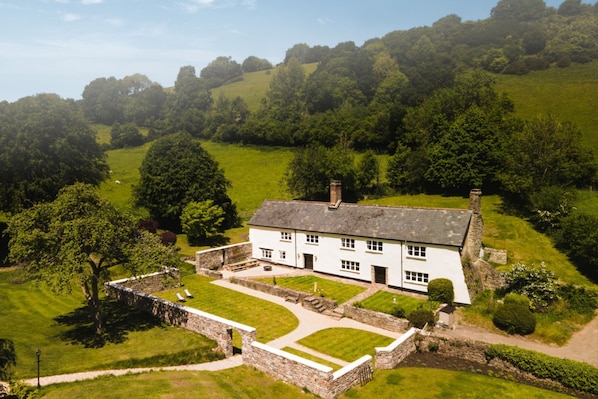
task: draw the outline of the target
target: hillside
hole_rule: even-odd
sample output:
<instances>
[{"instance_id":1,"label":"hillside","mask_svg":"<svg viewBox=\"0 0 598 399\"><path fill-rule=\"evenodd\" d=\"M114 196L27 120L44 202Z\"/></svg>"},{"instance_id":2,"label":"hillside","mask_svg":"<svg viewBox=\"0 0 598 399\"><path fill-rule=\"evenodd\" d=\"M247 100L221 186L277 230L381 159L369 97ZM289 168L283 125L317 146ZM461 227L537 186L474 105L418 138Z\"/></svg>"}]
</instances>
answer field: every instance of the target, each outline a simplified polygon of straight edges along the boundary
<instances>
[{"instance_id":1,"label":"hillside","mask_svg":"<svg viewBox=\"0 0 598 399\"><path fill-rule=\"evenodd\" d=\"M517 115L524 119L528 119L541 114L550 113L559 119L574 122L582 131L586 142L598 155L598 114L595 109L598 102L598 60L584 64L573 64L567 68L559 68L555 67L540 71L533 71L524 76L498 74L494 76L497 82L496 89L500 92L506 92L515 104Z\"/></svg>"},{"instance_id":2,"label":"hillside","mask_svg":"<svg viewBox=\"0 0 598 399\"><path fill-rule=\"evenodd\" d=\"M259 108L262 98L265 98L272 76L277 72L277 67L271 70L252 72L243 74L243 79L238 81L232 82L219 87L212 90L212 97L216 100L222 95L232 100L238 96L244 100L252 112L256 112ZM311 64L304 64L303 67L306 75L310 74L318 67L316 62Z\"/></svg>"}]
</instances>

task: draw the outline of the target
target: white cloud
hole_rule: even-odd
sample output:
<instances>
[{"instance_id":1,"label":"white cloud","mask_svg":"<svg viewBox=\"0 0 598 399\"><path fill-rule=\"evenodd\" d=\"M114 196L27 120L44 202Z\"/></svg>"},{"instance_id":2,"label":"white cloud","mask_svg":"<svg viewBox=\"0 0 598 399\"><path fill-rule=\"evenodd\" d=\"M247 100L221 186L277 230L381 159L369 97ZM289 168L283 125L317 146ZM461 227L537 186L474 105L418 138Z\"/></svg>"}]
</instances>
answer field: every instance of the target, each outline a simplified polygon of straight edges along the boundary
<instances>
[{"instance_id":1,"label":"white cloud","mask_svg":"<svg viewBox=\"0 0 598 399\"><path fill-rule=\"evenodd\" d=\"M83 0L80 2L84 5L99 4L103 2L103 0Z\"/></svg>"},{"instance_id":2,"label":"white cloud","mask_svg":"<svg viewBox=\"0 0 598 399\"><path fill-rule=\"evenodd\" d=\"M317 18L317 22L321 24L322 25L326 25L330 24L334 22L333 20L327 17L319 17L321 18Z\"/></svg>"},{"instance_id":3,"label":"white cloud","mask_svg":"<svg viewBox=\"0 0 598 399\"><path fill-rule=\"evenodd\" d=\"M62 13L61 16L62 20L66 22L74 22L81 19L81 18L79 15L70 13Z\"/></svg>"}]
</instances>

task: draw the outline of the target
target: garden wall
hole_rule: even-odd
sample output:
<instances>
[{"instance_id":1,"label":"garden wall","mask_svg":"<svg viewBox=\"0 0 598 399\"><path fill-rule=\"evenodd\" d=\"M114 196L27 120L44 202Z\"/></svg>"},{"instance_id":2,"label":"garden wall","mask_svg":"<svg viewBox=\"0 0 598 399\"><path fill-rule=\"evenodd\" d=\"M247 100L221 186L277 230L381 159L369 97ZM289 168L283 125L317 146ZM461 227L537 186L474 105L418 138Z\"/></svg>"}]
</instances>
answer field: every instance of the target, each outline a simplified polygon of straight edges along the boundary
<instances>
[{"instance_id":1,"label":"garden wall","mask_svg":"<svg viewBox=\"0 0 598 399\"><path fill-rule=\"evenodd\" d=\"M344 316L355 320L359 322L381 328L389 331L398 332L406 332L409 328L409 321L405 319L401 319L391 315L384 313L356 307L351 305L343 306L344 312Z\"/></svg>"},{"instance_id":2,"label":"garden wall","mask_svg":"<svg viewBox=\"0 0 598 399\"><path fill-rule=\"evenodd\" d=\"M130 306L151 314L168 324L182 327L205 336L216 341L220 350L228 357L233 356L232 329L238 331L242 338L243 347L249 346L256 338L256 332L255 328L238 323L166 300L121 285L128 280L120 280L106 283L106 290L108 295Z\"/></svg>"},{"instance_id":3,"label":"garden wall","mask_svg":"<svg viewBox=\"0 0 598 399\"><path fill-rule=\"evenodd\" d=\"M420 329L411 328L411 329L385 348L375 348L375 365L377 369L393 369L408 356L417 350L416 340L421 331Z\"/></svg>"},{"instance_id":4,"label":"garden wall","mask_svg":"<svg viewBox=\"0 0 598 399\"><path fill-rule=\"evenodd\" d=\"M235 277L231 279L231 282L257 291L284 298L296 298L298 303L304 304L305 299L313 296L312 294L294 290L276 285L261 282L249 279ZM337 301L323 297L316 297L325 308L331 310L335 309L338 306ZM304 305L307 309L313 310L309 305Z\"/></svg>"},{"instance_id":5,"label":"garden wall","mask_svg":"<svg viewBox=\"0 0 598 399\"><path fill-rule=\"evenodd\" d=\"M252 245L249 241L244 243L231 245L196 252L196 270L205 269L211 269L216 270L226 265L240 262L251 258L252 254Z\"/></svg>"},{"instance_id":6,"label":"garden wall","mask_svg":"<svg viewBox=\"0 0 598 399\"><path fill-rule=\"evenodd\" d=\"M325 399L334 398L342 394L355 385L369 382L372 377L371 356L367 355L335 372L331 368L258 342L253 342L248 355L244 354L244 363L284 381L306 388L311 392Z\"/></svg>"},{"instance_id":7,"label":"garden wall","mask_svg":"<svg viewBox=\"0 0 598 399\"><path fill-rule=\"evenodd\" d=\"M162 271L129 279L116 280L115 283L121 284L129 288L148 293L161 291L167 288L180 287L180 273L178 268L169 268L165 267Z\"/></svg>"}]
</instances>

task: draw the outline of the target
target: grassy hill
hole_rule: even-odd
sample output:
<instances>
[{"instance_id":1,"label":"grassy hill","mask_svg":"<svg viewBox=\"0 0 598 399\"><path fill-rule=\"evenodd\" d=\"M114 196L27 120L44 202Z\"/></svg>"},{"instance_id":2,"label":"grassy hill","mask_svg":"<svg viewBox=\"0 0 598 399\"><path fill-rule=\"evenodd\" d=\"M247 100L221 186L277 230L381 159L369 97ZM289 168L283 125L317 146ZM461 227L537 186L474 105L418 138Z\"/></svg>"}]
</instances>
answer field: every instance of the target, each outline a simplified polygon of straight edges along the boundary
<instances>
[{"instance_id":1,"label":"grassy hill","mask_svg":"<svg viewBox=\"0 0 598 399\"><path fill-rule=\"evenodd\" d=\"M497 83L496 89L500 92L506 92L515 104L517 115L525 119L529 119L538 115L550 113L559 119L573 122L580 128L584 135L584 140L598 155L598 113L595 108L598 103L598 60L585 64L573 64L567 68L552 68L540 71L534 71L524 76L506 75L495 75Z\"/></svg>"},{"instance_id":2,"label":"grassy hill","mask_svg":"<svg viewBox=\"0 0 598 399\"><path fill-rule=\"evenodd\" d=\"M243 74L243 80L227 84L212 90L212 98L216 100L222 95L232 100L238 96L244 99L252 113L258 110L262 99L264 98L269 87L272 78L276 72L276 68L270 70L247 73ZM317 69L317 63L302 65L307 76Z\"/></svg>"}]
</instances>

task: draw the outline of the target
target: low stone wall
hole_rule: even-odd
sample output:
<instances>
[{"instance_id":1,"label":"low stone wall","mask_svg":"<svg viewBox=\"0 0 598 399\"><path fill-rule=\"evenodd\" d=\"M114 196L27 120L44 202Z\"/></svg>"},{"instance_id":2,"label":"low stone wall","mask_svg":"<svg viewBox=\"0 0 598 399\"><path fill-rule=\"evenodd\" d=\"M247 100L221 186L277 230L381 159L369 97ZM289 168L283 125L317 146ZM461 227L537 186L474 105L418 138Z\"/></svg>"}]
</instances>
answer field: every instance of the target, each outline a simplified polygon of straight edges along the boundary
<instances>
[{"instance_id":1,"label":"low stone wall","mask_svg":"<svg viewBox=\"0 0 598 399\"><path fill-rule=\"evenodd\" d=\"M311 392L323 398L328 399L337 397L356 385L371 380L372 372L371 363L372 357L367 355L335 372L331 368L258 342L253 342L250 350L243 358L246 365L252 366L274 377L307 389Z\"/></svg>"},{"instance_id":2,"label":"low stone wall","mask_svg":"<svg viewBox=\"0 0 598 399\"><path fill-rule=\"evenodd\" d=\"M416 340L421 330L412 328L403 335L385 348L375 348L375 365L377 369L393 369L408 356L417 350Z\"/></svg>"},{"instance_id":3,"label":"low stone wall","mask_svg":"<svg viewBox=\"0 0 598 399\"><path fill-rule=\"evenodd\" d=\"M385 313L373 311L368 309L358 308L351 305L347 305L343 307L345 317L348 317L362 323L381 328L389 331L398 332L406 332L409 328L409 321L405 319L401 319Z\"/></svg>"},{"instance_id":4,"label":"low stone wall","mask_svg":"<svg viewBox=\"0 0 598 399\"><path fill-rule=\"evenodd\" d=\"M223 279L223 274L220 272L208 269L202 268L198 269L196 269L196 274L202 275L210 278L217 279Z\"/></svg>"},{"instance_id":5,"label":"low stone wall","mask_svg":"<svg viewBox=\"0 0 598 399\"><path fill-rule=\"evenodd\" d=\"M252 254L252 244L248 242L225 246L196 252L196 270L205 269L209 269L216 270L221 268L226 265L243 261L251 258Z\"/></svg>"},{"instance_id":6,"label":"low stone wall","mask_svg":"<svg viewBox=\"0 0 598 399\"><path fill-rule=\"evenodd\" d=\"M147 293L156 292L169 288L180 287L180 273L178 268L164 268L163 271L137 277L137 278L122 279L114 282L118 284L121 284L133 289Z\"/></svg>"},{"instance_id":7,"label":"low stone wall","mask_svg":"<svg viewBox=\"0 0 598 399\"><path fill-rule=\"evenodd\" d=\"M508 259L507 258L507 250L496 249L492 248L485 247L483 248L484 254L484 259L487 259L487 261L497 264L503 265L507 264Z\"/></svg>"},{"instance_id":8,"label":"low stone wall","mask_svg":"<svg viewBox=\"0 0 598 399\"><path fill-rule=\"evenodd\" d=\"M256 332L255 328L238 323L163 299L123 286L122 281L108 282L105 287L108 295L130 306L151 314L171 325L179 326L198 333L216 341L220 350L228 357L233 356L232 329L238 331L242 338L243 347L248 347L256 338Z\"/></svg>"},{"instance_id":9,"label":"low stone wall","mask_svg":"<svg viewBox=\"0 0 598 399\"><path fill-rule=\"evenodd\" d=\"M305 299L313 296L312 294L294 290L276 285L261 282L249 279L236 277L231 279L231 282L258 291L284 298L291 297L298 298L298 302L304 304ZM323 297L316 297L326 309L332 310L336 308L338 304L335 300ZM306 308L313 310L309 304Z\"/></svg>"}]
</instances>

